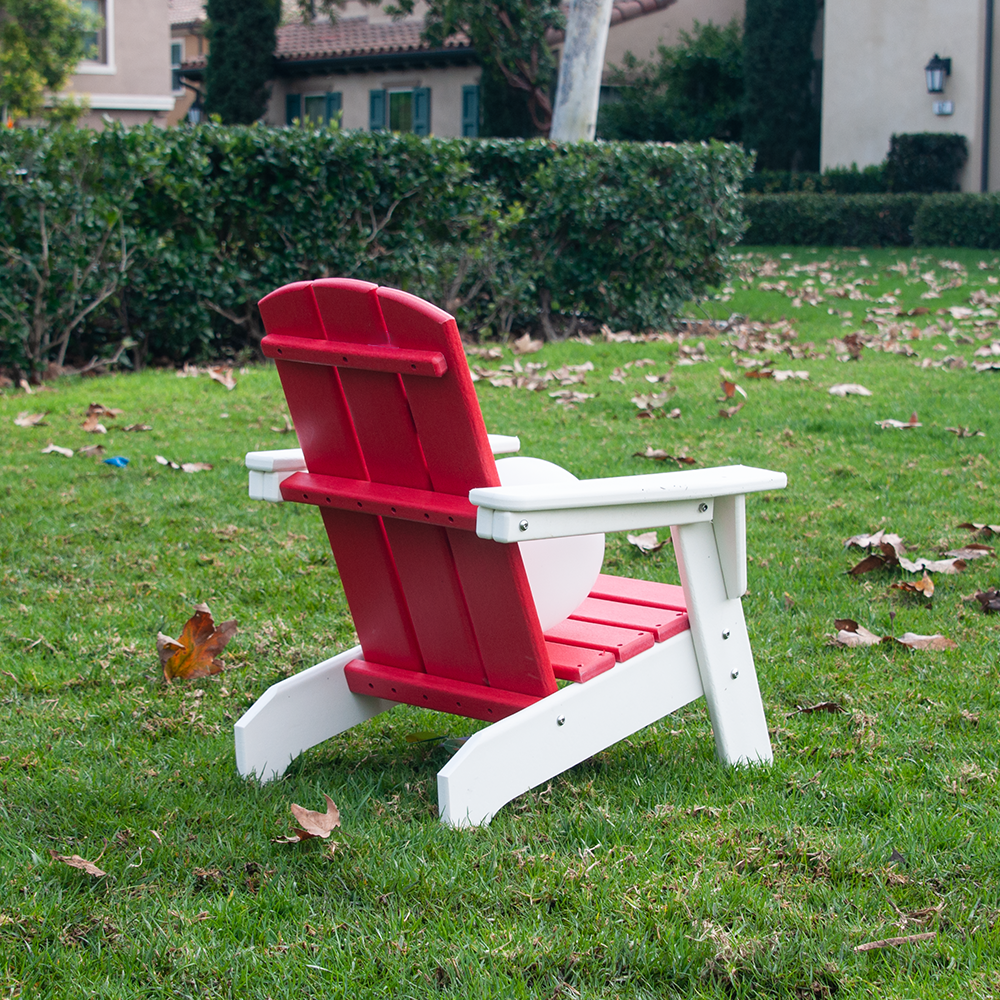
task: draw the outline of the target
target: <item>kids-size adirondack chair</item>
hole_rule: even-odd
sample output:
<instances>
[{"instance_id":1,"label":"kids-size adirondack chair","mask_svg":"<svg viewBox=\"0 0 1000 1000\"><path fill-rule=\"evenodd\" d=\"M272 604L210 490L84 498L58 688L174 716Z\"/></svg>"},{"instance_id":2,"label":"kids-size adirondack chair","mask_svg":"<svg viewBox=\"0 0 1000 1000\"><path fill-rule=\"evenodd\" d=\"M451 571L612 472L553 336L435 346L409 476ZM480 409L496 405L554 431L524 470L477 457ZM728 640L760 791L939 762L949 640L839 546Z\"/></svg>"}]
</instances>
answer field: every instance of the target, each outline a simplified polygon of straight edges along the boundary
<instances>
[{"instance_id":1,"label":"kids-size adirondack chair","mask_svg":"<svg viewBox=\"0 0 1000 1000\"><path fill-rule=\"evenodd\" d=\"M270 687L234 726L238 771L265 781L279 776L302 751L403 702L494 723L470 738L438 775L439 819L452 826L482 825L512 799L704 694L720 758L733 764L771 761L771 748L741 602L746 587L745 494L785 487L785 474L741 466L581 481L550 463L521 457L494 460L493 454L517 450L517 438L487 436L455 321L449 314L407 293L345 278L287 284L259 302L265 328L264 353L275 360L302 449L249 453L251 497L314 504L321 513L361 644ZM601 575L605 532L670 525L682 587Z\"/></svg>"}]
</instances>

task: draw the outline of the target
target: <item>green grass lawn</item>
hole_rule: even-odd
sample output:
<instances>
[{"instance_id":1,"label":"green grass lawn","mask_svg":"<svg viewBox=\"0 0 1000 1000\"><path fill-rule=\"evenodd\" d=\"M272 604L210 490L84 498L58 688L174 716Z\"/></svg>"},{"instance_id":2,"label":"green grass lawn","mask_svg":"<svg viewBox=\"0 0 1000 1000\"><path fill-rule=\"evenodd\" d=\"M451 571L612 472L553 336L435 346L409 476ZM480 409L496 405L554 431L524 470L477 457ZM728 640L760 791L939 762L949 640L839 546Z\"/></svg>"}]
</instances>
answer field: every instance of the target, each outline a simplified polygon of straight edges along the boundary
<instances>
[{"instance_id":1,"label":"green grass lawn","mask_svg":"<svg viewBox=\"0 0 1000 1000\"><path fill-rule=\"evenodd\" d=\"M517 359L554 368L592 362L576 408L558 405L547 393L477 384L488 429L522 436L522 453L555 460L583 478L676 469L632 456L650 447L693 457L700 466L743 462L787 472L788 490L747 499L750 592L744 602L775 752L771 768L733 771L717 763L703 702L665 719L505 807L488 828L461 833L438 826L435 777L458 737L479 724L403 707L303 755L282 781L258 788L235 774L231 723L273 682L353 644L354 631L316 510L247 500L244 452L293 445L274 368L239 371L236 389L160 371L61 381L31 395L8 389L0 397L0 945L3 997L899 997L1000 997L1000 810L998 806L998 616L985 616L971 594L1000 583L995 558L973 561L961 575L936 575L933 600L889 588L914 574L887 570L847 575L862 553L843 549L847 536L887 528L925 558L975 539L959 522L1000 523L1000 371L975 371L976 351L1000 339L995 312L1000 264L989 252L744 249L731 284L690 310L686 336L642 342L568 341ZM163 684L154 647L158 630L175 636L200 600L241 627L224 655L228 670L209 679ZM880 634L941 633L958 644L947 652L829 646L834 619L849 617ZM320 810L325 791L339 803L344 823L330 843L275 844L292 827L289 802ZM644 556L621 536L609 536L606 572L677 582L671 547ZM638 419L632 396L663 391L644 377L669 373L679 419ZM730 418L720 417L720 366L747 392L746 404ZM99 436L79 427L90 402L125 411ZM748 378L753 362L810 373L807 381ZM48 443L75 449L100 441L107 451L98 458L41 453ZM108 875L100 879L55 860L51 853L94 860ZM838 361L835 339L861 332L860 359ZM863 952L858 944L934 931L932 938ZM154 455L215 466L192 475L157 464ZM861 383L873 395L838 398L827 391L835 383ZM922 427L900 431L875 426L916 412ZM45 412L42 426L15 426L18 414ZM508 348L501 359L470 358L485 369L514 363ZM752 354L767 337L785 351ZM118 454L130 460L121 470L100 460ZM756 325L717 323L737 312ZM830 701L843 711L799 711ZM949 426L985 432L959 438Z\"/></svg>"}]
</instances>

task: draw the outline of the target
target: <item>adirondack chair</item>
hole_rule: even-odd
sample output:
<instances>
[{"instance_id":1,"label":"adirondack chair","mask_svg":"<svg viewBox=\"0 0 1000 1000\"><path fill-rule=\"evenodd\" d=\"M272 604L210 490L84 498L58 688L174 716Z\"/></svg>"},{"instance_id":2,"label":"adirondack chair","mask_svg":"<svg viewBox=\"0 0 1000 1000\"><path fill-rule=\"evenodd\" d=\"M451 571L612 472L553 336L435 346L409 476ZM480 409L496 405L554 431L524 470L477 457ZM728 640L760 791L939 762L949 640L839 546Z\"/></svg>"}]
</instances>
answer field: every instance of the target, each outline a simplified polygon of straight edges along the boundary
<instances>
[{"instance_id":1,"label":"adirondack chair","mask_svg":"<svg viewBox=\"0 0 1000 1000\"><path fill-rule=\"evenodd\" d=\"M318 506L361 644L270 687L234 726L238 771L264 781L278 777L302 751L403 702L493 723L470 737L438 775L439 819L452 827L485 824L512 799L697 698L705 696L719 757L732 764L771 761L771 748L740 597L746 591L745 494L785 487L785 474L741 466L582 481L546 461L492 456L517 450L517 438L487 436L455 321L449 314L407 293L346 278L289 284L261 300L265 354L275 360L302 449L249 453L251 496ZM605 532L670 525L681 587L600 574Z\"/></svg>"}]
</instances>

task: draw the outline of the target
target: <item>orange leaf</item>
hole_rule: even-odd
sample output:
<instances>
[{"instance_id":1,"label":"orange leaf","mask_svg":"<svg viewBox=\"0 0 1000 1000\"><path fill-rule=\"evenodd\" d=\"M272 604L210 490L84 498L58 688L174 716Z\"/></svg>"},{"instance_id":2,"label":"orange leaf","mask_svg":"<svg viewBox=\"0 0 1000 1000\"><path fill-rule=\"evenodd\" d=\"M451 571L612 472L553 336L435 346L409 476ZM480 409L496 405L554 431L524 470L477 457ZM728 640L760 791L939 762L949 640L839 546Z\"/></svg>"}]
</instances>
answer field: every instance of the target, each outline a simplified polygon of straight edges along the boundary
<instances>
[{"instance_id":1,"label":"orange leaf","mask_svg":"<svg viewBox=\"0 0 1000 1000\"><path fill-rule=\"evenodd\" d=\"M159 633L157 639L157 650L163 669L165 679L169 682L175 677L186 679L201 677L221 672L224 666L217 658L238 628L235 620L224 622L216 629L210 610L206 604L195 605L195 613L185 625L179 641Z\"/></svg>"},{"instance_id":2,"label":"orange leaf","mask_svg":"<svg viewBox=\"0 0 1000 1000\"><path fill-rule=\"evenodd\" d=\"M324 793L324 798L327 804L327 809L325 813L306 809L297 804L291 803L290 811L299 823L301 828L294 831L291 835L277 842L284 843L293 843L316 837L329 838L333 830L340 826L340 816L338 808L331 798Z\"/></svg>"}]
</instances>

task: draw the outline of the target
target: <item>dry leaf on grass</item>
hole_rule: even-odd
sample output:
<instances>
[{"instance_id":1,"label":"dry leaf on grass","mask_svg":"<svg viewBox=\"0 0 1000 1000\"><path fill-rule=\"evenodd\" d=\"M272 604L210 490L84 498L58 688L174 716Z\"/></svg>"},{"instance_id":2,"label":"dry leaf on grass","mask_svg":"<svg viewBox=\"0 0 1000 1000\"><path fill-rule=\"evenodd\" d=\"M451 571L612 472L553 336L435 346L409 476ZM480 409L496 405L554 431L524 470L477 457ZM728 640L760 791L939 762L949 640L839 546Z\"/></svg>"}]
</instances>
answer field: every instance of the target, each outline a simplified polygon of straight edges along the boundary
<instances>
[{"instance_id":1,"label":"dry leaf on grass","mask_svg":"<svg viewBox=\"0 0 1000 1000\"><path fill-rule=\"evenodd\" d=\"M917 419L917 415L914 411L910 417L909 421L905 422L890 418L874 422L883 429L911 429L923 426Z\"/></svg>"},{"instance_id":2,"label":"dry leaf on grass","mask_svg":"<svg viewBox=\"0 0 1000 1000\"><path fill-rule=\"evenodd\" d=\"M980 603L982 612L987 613L1000 611L1000 592L995 588L990 588L985 591L977 591L974 596Z\"/></svg>"},{"instance_id":3,"label":"dry leaf on grass","mask_svg":"<svg viewBox=\"0 0 1000 1000\"><path fill-rule=\"evenodd\" d=\"M295 429L293 424L288 414L284 413L281 415L285 425L284 427L271 426L270 428L272 432L284 434L285 433L293 433Z\"/></svg>"},{"instance_id":4,"label":"dry leaf on grass","mask_svg":"<svg viewBox=\"0 0 1000 1000\"><path fill-rule=\"evenodd\" d=\"M340 827L340 816L338 808L331 798L324 793L324 798L327 804L327 808L325 813L309 810L294 803L290 804L290 811L300 825L293 833L285 837L274 840L275 843L292 844L315 838L328 839L335 828Z\"/></svg>"},{"instance_id":5,"label":"dry leaf on grass","mask_svg":"<svg viewBox=\"0 0 1000 1000\"><path fill-rule=\"evenodd\" d=\"M731 418L742 409L745 404L745 400L742 400L735 405L719 411L719 418Z\"/></svg>"},{"instance_id":6,"label":"dry leaf on grass","mask_svg":"<svg viewBox=\"0 0 1000 1000\"><path fill-rule=\"evenodd\" d=\"M932 931L911 935L877 940L864 943L853 948L857 952L865 952L873 950L900 946L905 944L914 943L931 940L936 937L936 931Z\"/></svg>"},{"instance_id":7,"label":"dry leaf on grass","mask_svg":"<svg viewBox=\"0 0 1000 1000\"><path fill-rule=\"evenodd\" d=\"M910 572L939 572L947 574L956 574L966 568L966 563L960 558L937 560L921 558L914 561L907 558L901 537L895 534L880 531L873 535L857 535L845 540L845 546L856 546L862 548L877 549L848 571L852 575L856 576L883 567L894 568L898 566Z\"/></svg>"},{"instance_id":8,"label":"dry leaf on grass","mask_svg":"<svg viewBox=\"0 0 1000 1000\"><path fill-rule=\"evenodd\" d=\"M642 553L647 554L656 552L663 548L671 540L668 538L662 541L658 540L657 532L654 530L639 535L627 534L627 541L638 548Z\"/></svg>"},{"instance_id":9,"label":"dry leaf on grass","mask_svg":"<svg viewBox=\"0 0 1000 1000\"><path fill-rule=\"evenodd\" d=\"M775 370L771 372L771 376L775 381L780 382L788 380L809 380L809 372L805 370Z\"/></svg>"},{"instance_id":10,"label":"dry leaf on grass","mask_svg":"<svg viewBox=\"0 0 1000 1000\"><path fill-rule=\"evenodd\" d=\"M40 413L32 413L28 411L22 411L14 419L14 424L24 428L44 425L44 418L52 411L47 411Z\"/></svg>"},{"instance_id":11,"label":"dry leaf on grass","mask_svg":"<svg viewBox=\"0 0 1000 1000\"><path fill-rule=\"evenodd\" d=\"M633 453L633 457L639 457L659 461L675 461L680 465L691 465L696 464L696 459L687 456L682 453L679 455L672 455L661 449L654 449L648 446L645 451Z\"/></svg>"},{"instance_id":12,"label":"dry leaf on grass","mask_svg":"<svg viewBox=\"0 0 1000 1000\"><path fill-rule=\"evenodd\" d=\"M534 353L540 350L544 345L544 341L532 339L529 333L525 334L511 343L511 349L514 354L519 355Z\"/></svg>"},{"instance_id":13,"label":"dry leaf on grass","mask_svg":"<svg viewBox=\"0 0 1000 1000\"><path fill-rule=\"evenodd\" d=\"M210 610L206 604L195 605L195 614L186 622L179 640L172 639L161 632L157 638L156 648L162 665L165 680L169 682L174 678L189 679L220 673L224 668L218 657L237 630L237 622L233 620L226 621L216 628Z\"/></svg>"},{"instance_id":14,"label":"dry leaf on grass","mask_svg":"<svg viewBox=\"0 0 1000 1000\"><path fill-rule=\"evenodd\" d=\"M864 646L872 646L884 643L895 643L911 649L937 651L947 649L957 648L957 643L940 634L924 635L908 632L899 637L887 636L881 637L868 630L852 619L836 619L834 625L837 630L831 644L845 647Z\"/></svg>"},{"instance_id":15,"label":"dry leaf on grass","mask_svg":"<svg viewBox=\"0 0 1000 1000\"><path fill-rule=\"evenodd\" d=\"M77 453L79 456L90 457L96 457L102 455L105 451L103 444L94 444L96 445L87 446L79 449Z\"/></svg>"},{"instance_id":16,"label":"dry leaf on grass","mask_svg":"<svg viewBox=\"0 0 1000 1000\"><path fill-rule=\"evenodd\" d=\"M149 431L152 429L151 425L139 423L125 426L121 430L128 432L140 432Z\"/></svg>"},{"instance_id":17,"label":"dry leaf on grass","mask_svg":"<svg viewBox=\"0 0 1000 1000\"><path fill-rule=\"evenodd\" d=\"M986 436L983 431L962 426L956 427L947 427L944 429L948 432L954 433L959 438L967 438L981 436Z\"/></svg>"},{"instance_id":18,"label":"dry leaf on grass","mask_svg":"<svg viewBox=\"0 0 1000 1000\"><path fill-rule=\"evenodd\" d=\"M872 396L872 392L866 388L858 384L838 384L833 386L828 390L829 394L844 398L848 395Z\"/></svg>"},{"instance_id":19,"label":"dry leaf on grass","mask_svg":"<svg viewBox=\"0 0 1000 1000\"><path fill-rule=\"evenodd\" d=\"M922 579L915 581L905 581L892 584L890 589L898 589L907 592L917 593L929 599L934 595L934 584L932 578L925 572Z\"/></svg>"},{"instance_id":20,"label":"dry leaf on grass","mask_svg":"<svg viewBox=\"0 0 1000 1000\"><path fill-rule=\"evenodd\" d=\"M123 415L124 411L120 409L110 408L98 403L93 403L89 405L86 415L88 417L92 416L103 417L114 419L119 416Z\"/></svg>"},{"instance_id":21,"label":"dry leaf on grass","mask_svg":"<svg viewBox=\"0 0 1000 1000\"><path fill-rule=\"evenodd\" d=\"M986 537L990 537L994 535L1000 535L1000 525L971 522L962 522L955 527L965 529L979 533Z\"/></svg>"},{"instance_id":22,"label":"dry leaf on grass","mask_svg":"<svg viewBox=\"0 0 1000 1000\"><path fill-rule=\"evenodd\" d=\"M98 415L94 414L86 417L81 425L82 429L89 433L94 433L107 434L107 428L100 421Z\"/></svg>"},{"instance_id":23,"label":"dry leaf on grass","mask_svg":"<svg viewBox=\"0 0 1000 1000\"><path fill-rule=\"evenodd\" d=\"M54 851L50 850L51 857L69 866L83 871L95 877L104 877L107 873L99 868L96 864L75 854L68 856L59 855Z\"/></svg>"},{"instance_id":24,"label":"dry leaf on grass","mask_svg":"<svg viewBox=\"0 0 1000 1000\"><path fill-rule=\"evenodd\" d=\"M183 471L187 473L193 473L201 471L209 471L213 469L212 465L208 463L178 463L161 455L155 455L154 458L157 463L174 469Z\"/></svg>"},{"instance_id":25,"label":"dry leaf on grass","mask_svg":"<svg viewBox=\"0 0 1000 1000\"><path fill-rule=\"evenodd\" d=\"M982 544L973 543L956 549L948 550L945 555L965 560L971 560L994 555L993 547Z\"/></svg>"},{"instance_id":26,"label":"dry leaf on grass","mask_svg":"<svg viewBox=\"0 0 1000 1000\"><path fill-rule=\"evenodd\" d=\"M44 454L56 453L66 457L72 457L74 453L72 449L58 446L50 442L46 448L42 449L41 453Z\"/></svg>"},{"instance_id":27,"label":"dry leaf on grass","mask_svg":"<svg viewBox=\"0 0 1000 1000\"><path fill-rule=\"evenodd\" d=\"M208 367L206 371L210 378L224 386L227 390L231 390L237 386L231 369L227 367L217 365Z\"/></svg>"},{"instance_id":28,"label":"dry leaf on grass","mask_svg":"<svg viewBox=\"0 0 1000 1000\"><path fill-rule=\"evenodd\" d=\"M745 390L737 384L723 377L721 381L721 386L724 396L718 401L732 399L737 392L744 397L744 399L748 398Z\"/></svg>"}]
</instances>

